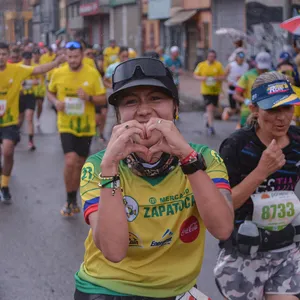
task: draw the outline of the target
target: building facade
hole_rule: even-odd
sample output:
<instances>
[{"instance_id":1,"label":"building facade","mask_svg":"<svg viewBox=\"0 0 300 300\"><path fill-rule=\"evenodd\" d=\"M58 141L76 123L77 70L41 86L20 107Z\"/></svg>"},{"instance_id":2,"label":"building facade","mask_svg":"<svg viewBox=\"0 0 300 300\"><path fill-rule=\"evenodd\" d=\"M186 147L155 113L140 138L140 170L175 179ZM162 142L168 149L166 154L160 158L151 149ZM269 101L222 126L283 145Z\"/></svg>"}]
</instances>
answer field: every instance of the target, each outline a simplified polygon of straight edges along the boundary
<instances>
[{"instance_id":1,"label":"building facade","mask_svg":"<svg viewBox=\"0 0 300 300\"><path fill-rule=\"evenodd\" d=\"M86 0L81 2L79 10L80 16L84 17L84 29L85 35L89 44L99 44L102 48L108 46L109 42L109 11L110 9L108 0L100 0L92 1Z\"/></svg>"},{"instance_id":2,"label":"building facade","mask_svg":"<svg viewBox=\"0 0 300 300\"><path fill-rule=\"evenodd\" d=\"M0 0L0 31L1 37L0 39L10 43L21 41L25 38L26 39L32 39L32 13L30 4L28 0Z\"/></svg>"}]
</instances>

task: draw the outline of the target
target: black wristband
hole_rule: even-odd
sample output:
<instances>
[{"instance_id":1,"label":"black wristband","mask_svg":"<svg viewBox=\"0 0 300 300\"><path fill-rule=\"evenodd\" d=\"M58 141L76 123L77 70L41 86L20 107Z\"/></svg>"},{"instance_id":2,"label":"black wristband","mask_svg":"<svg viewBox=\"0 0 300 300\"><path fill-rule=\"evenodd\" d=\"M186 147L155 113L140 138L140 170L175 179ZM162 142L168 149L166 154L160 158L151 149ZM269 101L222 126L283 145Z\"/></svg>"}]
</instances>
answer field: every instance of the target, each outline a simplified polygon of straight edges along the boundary
<instances>
[{"instance_id":1,"label":"black wristband","mask_svg":"<svg viewBox=\"0 0 300 300\"><path fill-rule=\"evenodd\" d=\"M197 158L191 162L187 164L183 165L181 165L181 168L184 174L189 175L190 175L200 170L205 171L206 169L206 163L203 157L200 153L198 153Z\"/></svg>"},{"instance_id":2,"label":"black wristband","mask_svg":"<svg viewBox=\"0 0 300 300\"><path fill-rule=\"evenodd\" d=\"M89 98L89 102L91 102L92 104L93 100L93 96L90 95Z\"/></svg>"}]
</instances>

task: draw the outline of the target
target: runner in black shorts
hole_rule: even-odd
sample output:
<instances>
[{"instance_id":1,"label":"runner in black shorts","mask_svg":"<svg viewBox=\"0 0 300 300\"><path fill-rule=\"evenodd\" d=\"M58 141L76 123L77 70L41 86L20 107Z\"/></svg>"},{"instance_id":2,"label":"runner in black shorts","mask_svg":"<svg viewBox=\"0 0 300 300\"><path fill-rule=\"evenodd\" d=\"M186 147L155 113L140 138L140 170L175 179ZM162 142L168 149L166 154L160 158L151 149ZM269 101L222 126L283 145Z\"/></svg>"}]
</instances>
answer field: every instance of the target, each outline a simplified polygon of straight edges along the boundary
<instances>
[{"instance_id":1,"label":"runner in black shorts","mask_svg":"<svg viewBox=\"0 0 300 300\"><path fill-rule=\"evenodd\" d=\"M203 99L204 99L205 106L211 105L211 104L215 106L216 107L218 107L219 95L203 95Z\"/></svg>"},{"instance_id":2,"label":"runner in black shorts","mask_svg":"<svg viewBox=\"0 0 300 300\"><path fill-rule=\"evenodd\" d=\"M2 141L5 139L6 140L14 141L13 142L16 146L20 140L20 136L19 127L16 125L11 125L13 126L1 127L0 128L0 142L2 145Z\"/></svg>"},{"instance_id":3,"label":"runner in black shorts","mask_svg":"<svg viewBox=\"0 0 300 300\"><path fill-rule=\"evenodd\" d=\"M88 157L91 143L92 137L78 137L70 133L61 133L60 136L63 150L64 154L74 152L80 157Z\"/></svg>"},{"instance_id":4,"label":"runner in black shorts","mask_svg":"<svg viewBox=\"0 0 300 300\"><path fill-rule=\"evenodd\" d=\"M27 129L28 127L29 141L28 146L29 150L33 151L36 149L33 138L34 136L34 113L36 104L36 100L34 92L35 92L35 88L38 84L38 80L36 76L30 76L29 78L23 81L22 85L22 89L20 93L19 112L19 126L21 127L23 123L25 115L28 123ZM23 52L23 64L27 66L31 66L32 54L31 52Z\"/></svg>"}]
</instances>

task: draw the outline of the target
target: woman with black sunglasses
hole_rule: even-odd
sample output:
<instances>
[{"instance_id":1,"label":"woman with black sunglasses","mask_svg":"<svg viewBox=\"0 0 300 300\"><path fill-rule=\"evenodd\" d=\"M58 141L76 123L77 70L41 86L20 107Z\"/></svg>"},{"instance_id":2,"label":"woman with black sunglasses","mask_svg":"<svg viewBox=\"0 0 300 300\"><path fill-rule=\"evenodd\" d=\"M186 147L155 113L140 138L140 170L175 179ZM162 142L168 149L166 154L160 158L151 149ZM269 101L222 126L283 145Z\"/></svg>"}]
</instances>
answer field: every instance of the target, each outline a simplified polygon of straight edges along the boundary
<instances>
[{"instance_id":1,"label":"woman with black sunglasses","mask_svg":"<svg viewBox=\"0 0 300 300\"><path fill-rule=\"evenodd\" d=\"M217 238L224 240L230 236L233 226L233 215L227 171L222 160L218 154L204 145L189 144L174 125L178 112L179 102L178 93L170 71L161 61L151 58L139 58L126 61L118 65L113 76L113 92L108 99L109 103L115 107L118 124L114 128L107 149L89 157L82 170L81 181L81 194L84 210L84 218L91 228L86 241L84 261L76 275L75 300L102 299L108 300L119 299L172 299L186 293L181 299L188 299L192 294L197 299L208 299L194 287L199 274L204 253L205 235L206 228Z\"/></svg>"}]
</instances>

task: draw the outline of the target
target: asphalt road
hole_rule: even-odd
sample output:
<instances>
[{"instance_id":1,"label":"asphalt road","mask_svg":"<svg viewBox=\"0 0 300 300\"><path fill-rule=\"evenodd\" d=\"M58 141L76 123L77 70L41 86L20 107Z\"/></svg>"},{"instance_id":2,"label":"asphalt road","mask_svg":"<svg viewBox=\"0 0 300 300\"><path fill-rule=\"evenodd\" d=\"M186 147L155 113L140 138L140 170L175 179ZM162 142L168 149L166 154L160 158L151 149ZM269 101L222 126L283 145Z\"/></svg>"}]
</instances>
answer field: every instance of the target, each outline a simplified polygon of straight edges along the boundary
<instances>
[{"instance_id":1,"label":"asphalt road","mask_svg":"<svg viewBox=\"0 0 300 300\"><path fill-rule=\"evenodd\" d=\"M81 215L75 218L65 219L61 217L59 211L65 200L65 194L63 176L63 155L56 130L55 115L46 105L42 121L42 132L36 136L37 150L33 153L27 151L27 136L23 135L21 142L16 149L15 164L11 181L11 190L13 197L13 206L0 205L0 300L73 300L74 284L73 275L78 269L82 261L84 252L84 242L88 229ZM189 113L182 113L178 126L188 141L206 144L217 150L220 142L234 130L235 122L226 123L218 121L216 125L217 135L212 138L207 138L203 130L203 118L201 112L193 112ZM213 267L215 263L218 250L216 241L208 234L204 261L202 270L198 282L200 289L214 300L222 300L215 286L213 276ZM104 147L98 142L94 142L92 148L93 153Z\"/></svg>"}]
</instances>

